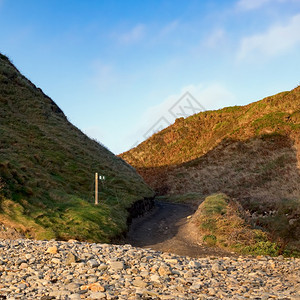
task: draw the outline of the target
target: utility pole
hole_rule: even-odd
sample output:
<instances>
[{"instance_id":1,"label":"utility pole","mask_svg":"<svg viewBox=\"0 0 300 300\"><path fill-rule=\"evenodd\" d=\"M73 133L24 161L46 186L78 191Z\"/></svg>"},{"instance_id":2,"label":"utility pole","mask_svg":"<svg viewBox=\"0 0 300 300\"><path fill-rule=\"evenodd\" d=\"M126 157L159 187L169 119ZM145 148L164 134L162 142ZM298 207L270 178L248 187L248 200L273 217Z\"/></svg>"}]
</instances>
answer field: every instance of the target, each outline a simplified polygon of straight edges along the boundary
<instances>
[{"instance_id":1,"label":"utility pole","mask_svg":"<svg viewBox=\"0 0 300 300\"><path fill-rule=\"evenodd\" d=\"M95 173L95 205L98 205L98 173Z\"/></svg>"}]
</instances>

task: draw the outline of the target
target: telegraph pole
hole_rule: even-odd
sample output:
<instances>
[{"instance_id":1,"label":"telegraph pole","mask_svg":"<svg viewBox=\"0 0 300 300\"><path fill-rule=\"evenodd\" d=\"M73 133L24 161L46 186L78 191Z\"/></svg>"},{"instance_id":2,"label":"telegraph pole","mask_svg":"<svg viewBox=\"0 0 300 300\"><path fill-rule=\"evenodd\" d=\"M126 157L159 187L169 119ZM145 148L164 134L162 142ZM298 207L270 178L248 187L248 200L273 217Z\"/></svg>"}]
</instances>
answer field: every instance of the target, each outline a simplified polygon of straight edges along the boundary
<instances>
[{"instance_id":1,"label":"telegraph pole","mask_svg":"<svg viewBox=\"0 0 300 300\"><path fill-rule=\"evenodd\" d=\"M98 173L95 173L95 205L98 205Z\"/></svg>"}]
</instances>

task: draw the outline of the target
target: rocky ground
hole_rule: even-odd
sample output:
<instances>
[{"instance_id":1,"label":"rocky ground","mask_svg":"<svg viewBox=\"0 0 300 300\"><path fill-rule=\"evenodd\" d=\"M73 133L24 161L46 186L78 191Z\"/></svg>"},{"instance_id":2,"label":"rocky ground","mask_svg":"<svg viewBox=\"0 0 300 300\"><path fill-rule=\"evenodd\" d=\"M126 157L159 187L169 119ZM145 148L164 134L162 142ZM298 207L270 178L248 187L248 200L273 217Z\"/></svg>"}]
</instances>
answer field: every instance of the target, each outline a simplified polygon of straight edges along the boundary
<instances>
[{"instance_id":1,"label":"rocky ground","mask_svg":"<svg viewBox=\"0 0 300 300\"><path fill-rule=\"evenodd\" d=\"M300 299L300 260L279 258L261 257L254 258L248 257L221 257L191 258L145 249L135 248L129 245L92 244L73 241L66 242L54 241L36 241L23 239L11 240L0 240L0 299L138 299L283 299Z\"/></svg>"}]
</instances>

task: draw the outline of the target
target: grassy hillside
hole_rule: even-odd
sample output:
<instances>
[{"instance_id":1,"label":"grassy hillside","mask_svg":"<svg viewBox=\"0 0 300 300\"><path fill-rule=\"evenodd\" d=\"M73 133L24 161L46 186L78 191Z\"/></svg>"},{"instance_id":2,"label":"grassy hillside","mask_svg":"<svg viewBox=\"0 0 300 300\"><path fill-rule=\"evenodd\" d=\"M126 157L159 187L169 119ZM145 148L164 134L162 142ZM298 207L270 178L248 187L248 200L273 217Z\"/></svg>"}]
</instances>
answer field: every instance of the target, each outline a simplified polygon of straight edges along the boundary
<instances>
[{"instance_id":1,"label":"grassy hillside","mask_svg":"<svg viewBox=\"0 0 300 300\"><path fill-rule=\"evenodd\" d=\"M164 166L176 165L196 159L213 149L222 141L226 138L236 140L244 141L250 138L273 134L287 134L294 139L299 138L300 122L300 87L288 92L284 92L244 106L239 106L229 107L214 111L207 111L199 113L185 119L181 118L177 119L174 124L154 135L133 149L120 155L128 161L132 162L134 166L142 168L148 168Z\"/></svg>"},{"instance_id":2,"label":"grassy hillside","mask_svg":"<svg viewBox=\"0 0 300 300\"><path fill-rule=\"evenodd\" d=\"M90 139L68 121L65 115L55 103L38 88L23 76L17 70L4 55L0 55L0 222L7 226L16 228L29 236L40 238L56 238L63 239L74 238L82 240L99 241L106 241L123 231L126 227L127 208L135 201L154 194L134 169L97 142ZM105 175L107 179L103 185L100 184L100 206L93 206L94 172Z\"/></svg>"},{"instance_id":3,"label":"grassy hillside","mask_svg":"<svg viewBox=\"0 0 300 300\"><path fill-rule=\"evenodd\" d=\"M121 154L121 157L136 168L150 186L160 195L168 196L172 201L185 201L199 203L212 194L221 192L238 201L251 217L249 220L254 226L268 229L274 239L283 239L282 243L296 243L300 249L300 86L289 92L284 92L244 106L229 107L215 111L202 112L185 119L180 118L172 125L158 133L128 152Z\"/></svg>"}]
</instances>

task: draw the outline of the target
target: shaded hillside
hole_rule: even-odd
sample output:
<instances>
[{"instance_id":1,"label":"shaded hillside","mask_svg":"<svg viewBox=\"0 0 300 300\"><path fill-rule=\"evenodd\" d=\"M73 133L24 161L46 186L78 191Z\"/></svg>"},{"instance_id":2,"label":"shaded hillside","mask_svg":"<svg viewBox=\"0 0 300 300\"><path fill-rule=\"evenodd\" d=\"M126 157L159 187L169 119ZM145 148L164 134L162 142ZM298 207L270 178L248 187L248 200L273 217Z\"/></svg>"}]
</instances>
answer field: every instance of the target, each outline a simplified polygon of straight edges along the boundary
<instances>
[{"instance_id":1,"label":"shaded hillside","mask_svg":"<svg viewBox=\"0 0 300 300\"><path fill-rule=\"evenodd\" d=\"M0 54L0 222L7 226L14 227L30 236L41 238L58 238L63 239L74 238L95 241L106 241L126 229L127 209L134 201L153 195L151 190L133 168L98 143L90 139L68 121L61 109L47 96L38 88L18 72L6 57ZM107 180L100 187L100 205L96 207L93 203L94 179L94 172L105 175Z\"/></svg>"},{"instance_id":2,"label":"shaded hillside","mask_svg":"<svg viewBox=\"0 0 300 300\"><path fill-rule=\"evenodd\" d=\"M150 186L160 195L169 195L173 201L193 201L198 204L206 197L214 193L222 192L238 200L248 212L265 218L250 219L254 225L268 227L275 237L279 235L291 240L300 239L300 86L289 92L284 92L245 106L224 108L220 110L203 112L184 119L180 118L172 125L151 137L133 149L120 156L136 168ZM274 227L275 218L265 215L274 210L277 217L278 224ZM293 236L289 236L291 231Z\"/></svg>"}]
</instances>

